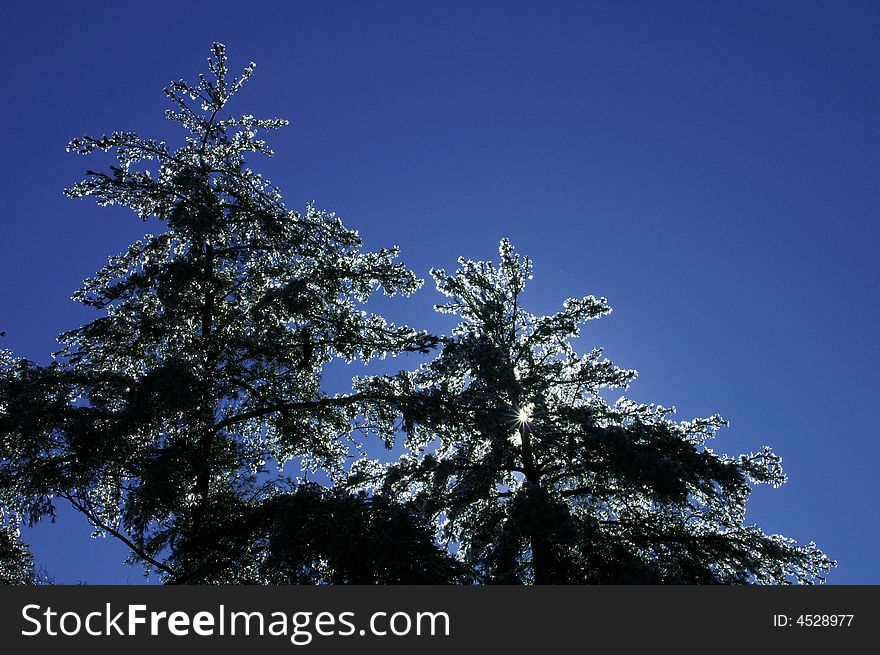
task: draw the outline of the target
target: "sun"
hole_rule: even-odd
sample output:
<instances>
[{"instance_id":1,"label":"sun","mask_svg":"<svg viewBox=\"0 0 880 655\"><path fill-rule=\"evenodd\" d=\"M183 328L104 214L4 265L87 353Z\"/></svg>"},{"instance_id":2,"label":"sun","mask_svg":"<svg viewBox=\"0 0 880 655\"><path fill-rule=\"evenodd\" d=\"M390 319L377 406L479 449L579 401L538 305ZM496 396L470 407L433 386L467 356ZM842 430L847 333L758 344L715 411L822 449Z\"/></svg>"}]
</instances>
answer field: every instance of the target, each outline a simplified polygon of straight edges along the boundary
<instances>
[{"instance_id":1,"label":"sun","mask_svg":"<svg viewBox=\"0 0 880 655\"><path fill-rule=\"evenodd\" d=\"M530 408L528 405L519 409L517 418L520 423L525 424L529 422L531 417Z\"/></svg>"}]
</instances>

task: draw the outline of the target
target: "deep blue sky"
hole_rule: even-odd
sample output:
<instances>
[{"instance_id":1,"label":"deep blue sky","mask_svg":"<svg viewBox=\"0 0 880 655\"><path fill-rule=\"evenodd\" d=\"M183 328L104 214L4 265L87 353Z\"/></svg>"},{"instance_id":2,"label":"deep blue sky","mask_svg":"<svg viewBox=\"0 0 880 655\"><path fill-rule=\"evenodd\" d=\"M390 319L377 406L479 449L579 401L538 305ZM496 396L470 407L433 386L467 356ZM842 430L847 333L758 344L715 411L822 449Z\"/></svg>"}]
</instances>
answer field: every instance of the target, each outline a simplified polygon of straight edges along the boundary
<instances>
[{"instance_id":1,"label":"deep blue sky","mask_svg":"<svg viewBox=\"0 0 880 655\"><path fill-rule=\"evenodd\" d=\"M1 346L42 362L55 347L55 335L92 317L68 299L78 282L147 230L160 231L121 209L105 209L61 195L94 161L64 153L70 137L127 129L177 143L180 136L164 118L163 85L203 70L212 40L226 43L234 70L255 59L258 70L231 110L290 119L293 126L272 135L277 157L253 164L280 186L293 209L313 199L360 231L370 247L399 244L406 262L425 277L430 266L454 267L456 257L494 258L502 235L535 260L535 278L528 292L532 312L551 313L568 296L605 295L616 312L587 329L580 350L602 344L613 361L641 372L628 395L638 400L677 406L682 419L719 412L733 422L712 447L732 454L772 445L783 457L790 482L780 490L758 489L751 500L749 520L802 541L814 540L841 563L829 580L834 583L880 583L878 499L878 262L880 193L880 4L873 2L277 2L7 3L2 11L3 135L0 260L0 329L8 333ZM63 513L58 524L27 533L39 561L61 582L139 582L139 569L117 565L122 550L108 540L96 543L72 516ZM381 305L388 317L437 331L450 322L431 313L438 294L429 285L409 302Z\"/></svg>"}]
</instances>

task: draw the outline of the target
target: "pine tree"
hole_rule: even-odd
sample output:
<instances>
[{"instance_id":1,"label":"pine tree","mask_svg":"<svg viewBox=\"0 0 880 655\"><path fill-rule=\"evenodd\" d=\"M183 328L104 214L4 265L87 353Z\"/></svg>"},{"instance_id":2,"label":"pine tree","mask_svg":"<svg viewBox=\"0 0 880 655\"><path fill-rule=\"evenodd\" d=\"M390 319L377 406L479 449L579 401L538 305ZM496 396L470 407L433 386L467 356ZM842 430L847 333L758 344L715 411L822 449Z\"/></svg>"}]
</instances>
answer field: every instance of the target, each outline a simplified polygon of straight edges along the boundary
<instances>
[{"instance_id":1,"label":"pine tree","mask_svg":"<svg viewBox=\"0 0 880 655\"><path fill-rule=\"evenodd\" d=\"M84 283L73 298L101 312L98 318L61 336L63 348L47 368L7 356L0 378L0 503L32 521L54 512L54 503L63 498L86 516L97 532L123 540L138 560L170 582L262 582L269 561L277 579L279 557L266 549L277 542L277 525L290 523L284 512L377 512L382 499L302 493L280 470L289 461L334 479L342 475L353 444L352 422L363 401L353 394L330 396L322 387L322 366L338 357L349 361L431 348L437 340L364 311L363 305L375 290L408 296L422 281L396 260L396 248L364 253L358 234L346 228L337 216L309 205L302 213L285 208L279 190L247 165L251 156L273 154L257 133L285 126L286 120L226 115L225 107L255 70L252 62L238 79L230 79L224 45L214 43L207 73L196 84L174 81L164 92L173 105L166 117L184 128L187 140L178 148L128 132L72 140L68 149L76 153L115 152L116 162L107 172L88 171L88 177L65 192L72 198L93 197L99 205L121 205L164 229L140 239ZM413 510L385 511L389 532L399 527L419 549L434 546ZM321 581L326 544L286 567L287 579ZM414 569L394 574L399 578L420 574ZM332 575L351 578L340 564ZM363 556L380 558L382 552L366 549Z\"/></svg>"},{"instance_id":2,"label":"pine tree","mask_svg":"<svg viewBox=\"0 0 880 655\"><path fill-rule=\"evenodd\" d=\"M706 444L725 423L719 415L682 422L672 421L672 409L626 400L606 401L609 390L626 388L636 373L611 364L599 348L579 357L571 343L585 323L611 312L605 298L568 299L559 313L539 318L521 307L521 297L532 270L531 261L516 254L508 240L501 241L499 264L461 260L457 272L432 271L438 290L448 298L437 310L461 318L451 337L444 340L442 354L418 371L360 381L362 391L398 398L397 407L403 414L410 452L389 468L365 461L359 464L352 484L375 487L392 496L407 498L440 521L440 537L455 546L478 583L810 583L820 580L833 564L813 543L802 547L781 535L768 535L743 520L752 484L781 485L785 480L780 458L766 447L754 453L732 457L715 454Z\"/></svg>"},{"instance_id":3,"label":"pine tree","mask_svg":"<svg viewBox=\"0 0 880 655\"><path fill-rule=\"evenodd\" d=\"M457 272L431 271L447 302L438 309L461 318L451 337L442 339L392 324L362 309L374 291L408 295L421 281L396 260L397 250L363 252L360 238L333 214L308 205L303 213L287 209L277 188L248 167L251 155L272 153L257 133L284 126L285 120L226 116L226 104L255 70L251 63L237 80L229 80L224 46L215 43L208 71L196 84L177 81L164 90L173 107L166 115L188 132L180 148L126 132L73 140L68 148L81 154L112 150L117 163L66 191L71 198L94 197L100 205L120 204L164 228L158 235L147 234L88 280L73 298L101 313L98 318L61 336L63 348L47 367L0 352L0 568L9 581L32 581L33 565L14 523L51 517L60 498L82 513L96 530L125 542L135 560L171 583L401 583L440 582L519 583L773 583L821 581L833 563L813 543L803 546L745 523L745 506L753 484L783 484L782 460L768 448L735 457L717 455L706 444L726 422L718 416L676 423L669 408L605 398L611 390L627 388L636 372L615 367L598 348L580 357L571 345L585 323L611 312L604 298L569 299L555 316L535 317L520 306L532 264L502 240L499 264L461 260ZM329 395L322 382L323 366L335 358L364 360L407 351L429 352L440 341L443 352L416 371L356 380L354 393ZM348 468L360 428L377 430L391 444L401 415L409 452L392 465L361 459ZM325 474L332 488L283 475L288 462Z\"/></svg>"},{"instance_id":4,"label":"pine tree","mask_svg":"<svg viewBox=\"0 0 880 655\"><path fill-rule=\"evenodd\" d=\"M22 541L19 528L16 522L0 524L0 585L32 585L40 582L34 566L33 558L26 544Z\"/></svg>"}]
</instances>

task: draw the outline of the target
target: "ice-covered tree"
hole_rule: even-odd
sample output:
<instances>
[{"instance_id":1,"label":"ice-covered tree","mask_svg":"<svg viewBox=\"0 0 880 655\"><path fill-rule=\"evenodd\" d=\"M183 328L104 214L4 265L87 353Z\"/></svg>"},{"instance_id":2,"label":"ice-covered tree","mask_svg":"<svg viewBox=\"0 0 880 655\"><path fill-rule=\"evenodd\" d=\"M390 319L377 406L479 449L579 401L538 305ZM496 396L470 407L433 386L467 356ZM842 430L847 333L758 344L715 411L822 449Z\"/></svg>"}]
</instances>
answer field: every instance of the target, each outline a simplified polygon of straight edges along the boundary
<instances>
[{"instance_id":1,"label":"ice-covered tree","mask_svg":"<svg viewBox=\"0 0 880 655\"><path fill-rule=\"evenodd\" d=\"M621 399L606 401L609 390L626 388L636 373L611 364L599 348L579 356L571 345L585 323L611 312L604 298L568 299L558 314L537 317L521 307L522 294L533 267L503 239L499 264L461 260L457 272L432 271L438 290L448 298L437 310L459 316L460 322L436 359L414 372L360 381L362 391L399 398L410 452L389 468L365 461L358 466L355 482L419 505L440 522L440 536L454 546L477 580L486 583L804 583L820 581L833 563L813 543L803 546L745 523L745 505L753 484L781 485L785 481L780 458L768 448L733 457L716 454L706 444L726 422L718 416L675 423L671 409Z\"/></svg>"},{"instance_id":2,"label":"ice-covered tree","mask_svg":"<svg viewBox=\"0 0 880 655\"><path fill-rule=\"evenodd\" d=\"M17 523L12 521L11 523L0 523L0 585L29 585L36 584L39 579L34 567L33 557L26 544L22 541Z\"/></svg>"},{"instance_id":3,"label":"ice-covered tree","mask_svg":"<svg viewBox=\"0 0 880 655\"><path fill-rule=\"evenodd\" d=\"M357 233L346 228L336 215L308 205L303 212L287 209L277 188L248 166L253 154L272 155L259 133L285 126L286 120L227 115L226 104L253 74L252 62L236 80L230 77L224 45L214 44L208 72L195 83L175 81L164 90L171 105L166 116L185 130L180 148L128 132L74 139L67 149L76 153L113 152L117 162L104 172L88 171L88 177L65 192L72 198L93 197L99 205L121 205L158 227L114 258L75 293L74 299L100 312L96 319L61 336L63 348L47 368L7 356L0 379L0 499L11 511L34 520L51 513L62 498L87 517L98 533L112 535L127 544L136 559L172 582L264 582L265 563L282 561L267 549L279 541L276 522L289 522L284 512L324 512L329 504L348 509L360 499L371 521L381 519L372 500L360 495L346 501L314 494L306 501L279 471L288 461L333 477L341 474L352 445L352 421L361 409L362 398L328 394L322 385L322 367L335 358L354 360L431 348L436 340L412 329L392 324L362 308L373 292L410 295L421 281L396 260L396 248L365 253ZM320 581L326 554L318 547L286 561L288 579ZM411 509L385 512L415 542L421 523ZM434 546L429 534L419 548Z\"/></svg>"}]
</instances>

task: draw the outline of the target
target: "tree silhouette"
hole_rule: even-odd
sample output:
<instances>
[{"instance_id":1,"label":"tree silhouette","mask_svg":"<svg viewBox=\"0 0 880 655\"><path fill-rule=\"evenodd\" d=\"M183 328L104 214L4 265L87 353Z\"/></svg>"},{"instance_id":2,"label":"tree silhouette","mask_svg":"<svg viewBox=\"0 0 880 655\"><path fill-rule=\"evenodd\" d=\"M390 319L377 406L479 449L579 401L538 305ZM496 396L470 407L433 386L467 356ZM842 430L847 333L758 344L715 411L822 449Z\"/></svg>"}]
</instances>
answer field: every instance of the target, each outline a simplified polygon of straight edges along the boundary
<instances>
[{"instance_id":1,"label":"tree silhouette","mask_svg":"<svg viewBox=\"0 0 880 655\"><path fill-rule=\"evenodd\" d=\"M290 525L289 513L346 513L371 526L387 513L389 531L400 526L411 548L434 549L430 532L412 510L398 511L365 496L345 498L300 490L280 472L287 461L335 479L341 475L353 444L352 423L363 399L351 395L331 396L322 388L322 367L334 358L361 359L432 348L436 339L365 312L363 305L377 288L390 295L414 293L422 281L395 260L396 248L363 253L360 238L333 214L308 206L302 213L285 208L279 190L248 166L249 155L272 153L257 133L286 125L285 120L224 115L227 102L253 74L253 62L238 79L230 79L224 45L214 43L208 73L195 84L177 80L164 90L172 105L166 116L186 130L186 142L178 148L128 132L72 140L67 149L82 154L112 150L117 162L106 172L88 171L88 177L65 192L72 198L94 197L99 205L122 205L163 227L161 234L147 234L85 282L73 298L101 312L98 318L61 336L63 348L46 368L7 354L0 371L0 498L7 510L32 521L51 514L59 497L86 516L97 532L117 537L131 549L134 558L171 583L262 582L266 561L292 581L325 580L315 561L325 559L329 538L296 557L268 552L280 540L277 525ZM382 582L387 563L375 562L372 577L364 563L356 575L337 565L327 579L354 577ZM419 578L398 568L390 580ZM447 555L431 553L438 563Z\"/></svg>"},{"instance_id":2,"label":"tree silhouette","mask_svg":"<svg viewBox=\"0 0 880 655\"><path fill-rule=\"evenodd\" d=\"M226 104L252 75L253 63L236 79L229 79L225 47L214 43L208 71L196 84L177 81L164 90L172 105L166 116L187 132L179 149L127 132L72 140L68 149L81 154L113 151L117 162L104 172L93 172L66 192L71 198L94 197L99 205L122 205L163 228L159 235L147 234L84 282L73 298L99 312L99 317L60 336L63 347L47 367L0 352L0 582L38 582L16 524L53 516L59 498L83 514L98 534L110 535L129 547L132 559L171 583L810 583L822 580L833 563L813 543L803 546L745 523L745 506L753 484L782 485L781 459L768 448L734 458L715 454L706 444L726 422L718 416L675 423L668 408L605 398L610 390L626 388L636 373L610 364L599 348L579 357L572 344L584 323L611 312L604 298L569 299L555 316L534 316L520 305L532 264L503 239L498 264L461 260L457 272L431 271L447 303L437 308L461 319L449 338L440 338L389 322L363 309L374 292L411 295L422 282L396 259L396 248L364 253L361 240L332 213L309 206L302 212L287 209L277 188L248 166L253 154L272 155L259 133L283 126L285 120L226 115ZM330 396L321 378L325 364L337 358L364 361L405 352L428 353L441 343L439 356L415 371L354 379L352 392ZM408 451L394 463L356 459L364 433L377 432L390 446L402 428ZM327 486L287 476L285 464L322 474Z\"/></svg>"},{"instance_id":3,"label":"tree silhouette","mask_svg":"<svg viewBox=\"0 0 880 655\"><path fill-rule=\"evenodd\" d=\"M611 404L603 395L606 390L626 388L636 372L617 368L597 349L579 357L571 343L585 323L611 312L604 298L568 299L559 313L539 318L521 307L521 296L533 268L529 259L517 256L508 240L501 241L499 264L461 260L457 272L432 271L438 289L449 300L437 310L459 316L460 322L436 359L414 372L362 380L362 391L399 397L410 451L390 467L364 461L357 468L353 484L378 488L385 494L410 500L441 521L440 537L454 544L478 581L488 583L808 583L821 580L833 563L813 544L801 547L783 536L764 534L757 526L744 524L745 504L753 483L780 485L785 481L779 457L766 447L756 453L731 457L717 455L705 444L725 422L719 415L674 423L671 409L621 399Z\"/></svg>"},{"instance_id":4,"label":"tree silhouette","mask_svg":"<svg viewBox=\"0 0 880 655\"><path fill-rule=\"evenodd\" d=\"M18 526L14 524L0 524L0 585L31 585L39 582L38 576L34 568L33 558L27 546L21 539Z\"/></svg>"}]
</instances>

